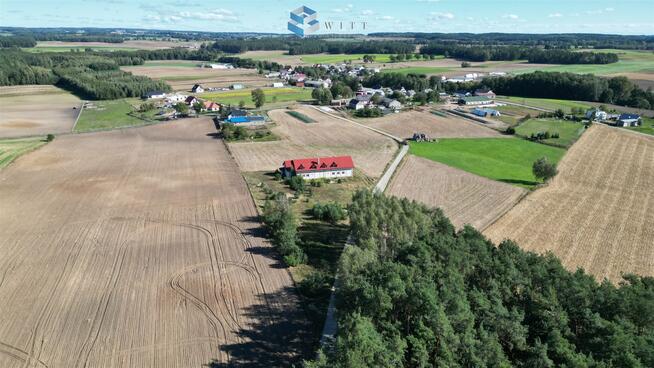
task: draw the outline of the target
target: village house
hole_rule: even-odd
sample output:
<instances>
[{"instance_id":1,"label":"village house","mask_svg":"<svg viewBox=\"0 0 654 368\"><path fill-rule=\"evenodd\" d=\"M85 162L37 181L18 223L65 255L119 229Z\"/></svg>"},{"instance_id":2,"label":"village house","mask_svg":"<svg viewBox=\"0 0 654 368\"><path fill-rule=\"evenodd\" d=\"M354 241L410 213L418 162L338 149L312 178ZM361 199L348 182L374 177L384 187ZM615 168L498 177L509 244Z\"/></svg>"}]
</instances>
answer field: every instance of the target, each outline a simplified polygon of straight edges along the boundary
<instances>
[{"instance_id":1,"label":"village house","mask_svg":"<svg viewBox=\"0 0 654 368\"><path fill-rule=\"evenodd\" d=\"M363 109L371 104L371 96L367 95L359 95L354 98L352 98L348 104L348 108L352 109L357 110Z\"/></svg>"},{"instance_id":2,"label":"village house","mask_svg":"<svg viewBox=\"0 0 654 368\"><path fill-rule=\"evenodd\" d=\"M280 72L273 72L266 74L265 77L268 78L278 78L282 75L281 74Z\"/></svg>"},{"instance_id":3,"label":"village house","mask_svg":"<svg viewBox=\"0 0 654 368\"><path fill-rule=\"evenodd\" d=\"M273 88L280 88L284 86L285 85L281 82L274 82L272 85Z\"/></svg>"},{"instance_id":4,"label":"village house","mask_svg":"<svg viewBox=\"0 0 654 368\"><path fill-rule=\"evenodd\" d=\"M397 100L385 97L381 100L381 105L382 105L392 110L398 110L402 108L402 104Z\"/></svg>"},{"instance_id":5,"label":"village house","mask_svg":"<svg viewBox=\"0 0 654 368\"><path fill-rule=\"evenodd\" d=\"M642 122L642 120L640 116L636 114L622 113L618 118L616 122L616 126L628 127L629 126L640 126Z\"/></svg>"},{"instance_id":6,"label":"village house","mask_svg":"<svg viewBox=\"0 0 654 368\"><path fill-rule=\"evenodd\" d=\"M235 90L239 90L244 88L243 84L232 84L231 87L231 89Z\"/></svg>"},{"instance_id":7,"label":"village house","mask_svg":"<svg viewBox=\"0 0 654 368\"><path fill-rule=\"evenodd\" d=\"M200 101L195 97L193 96L188 96L184 101L186 105L192 106L198 102Z\"/></svg>"},{"instance_id":8,"label":"village house","mask_svg":"<svg viewBox=\"0 0 654 368\"><path fill-rule=\"evenodd\" d=\"M166 98L166 101L170 103L176 103L185 101L188 96L183 94L177 93L171 95Z\"/></svg>"},{"instance_id":9,"label":"village house","mask_svg":"<svg viewBox=\"0 0 654 368\"><path fill-rule=\"evenodd\" d=\"M594 108L586 111L585 116L587 119L600 121L605 120L608 118L608 114L606 112L596 108Z\"/></svg>"},{"instance_id":10,"label":"village house","mask_svg":"<svg viewBox=\"0 0 654 368\"><path fill-rule=\"evenodd\" d=\"M206 111L215 112L220 110L220 105L212 101L206 100L202 102L203 106L203 110Z\"/></svg>"},{"instance_id":11,"label":"village house","mask_svg":"<svg viewBox=\"0 0 654 368\"><path fill-rule=\"evenodd\" d=\"M474 91L474 96L482 96L487 97L490 99L494 99L496 98L496 94L490 89L486 88L482 88Z\"/></svg>"},{"instance_id":12,"label":"village house","mask_svg":"<svg viewBox=\"0 0 654 368\"><path fill-rule=\"evenodd\" d=\"M195 84L192 88L192 92L195 93L202 93L204 92L204 88L199 84Z\"/></svg>"},{"instance_id":13,"label":"village house","mask_svg":"<svg viewBox=\"0 0 654 368\"><path fill-rule=\"evenodd\" d=\"M482 117L486 117L490 116L494 117L501 116L501 113L497 110L486 108L475 108L470 112L475 115Z\"/></svg>"},{"instance_id":14,"label":"village house","mask_svg":"<svg viewBox=\"0 0 654 368\"><path fill-rule=\"evenodd\" d=\"M288 178L296 175L306 179L332 178L353 177L354 164L351 156L339 156L337 157L324 157L297 159L284 161L280 170L283 176Z\"/></svg>"}]
</instances>

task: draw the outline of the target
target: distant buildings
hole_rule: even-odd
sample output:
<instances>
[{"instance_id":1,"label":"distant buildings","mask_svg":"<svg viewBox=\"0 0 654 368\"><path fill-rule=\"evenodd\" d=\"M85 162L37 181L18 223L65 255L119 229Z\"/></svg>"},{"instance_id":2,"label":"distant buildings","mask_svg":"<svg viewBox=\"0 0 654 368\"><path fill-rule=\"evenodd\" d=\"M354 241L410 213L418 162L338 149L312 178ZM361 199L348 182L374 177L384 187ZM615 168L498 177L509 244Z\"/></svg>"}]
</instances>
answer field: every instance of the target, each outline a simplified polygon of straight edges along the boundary
<instances>
[{"instance_id":1,"label":"distant buildings","mask_svg":"<svg viewBox=\"0 0 654 368\"><path fill-rule=\"evenodd\" d=\"M475 108L470 112L475 115L482 117L484 117L493 116L491 117L501 116L501 113L497 110L486 108Z\"/></svg>"},{"instance_id":2,"label":"distant buildings","mask_svg":"<svg viewBox=\"0 0 654 368\"><path fill-rule=\"evenodd\" d=\"M496 98L496 94L490 89L486 88L482 88L474 91L474 96L482 96L487 97L490 99L494 99Z\"/></svg>"},{"instance_id":3,"label":"distant buildings","mask_svg":"<svg viewBox=\"0 0 654 368\"><path fill-rule=\"evenodd\" d=\"M166 97L166 93L162 91L151 91L142 96L143 99L157 99L164 98Z\"/></svg>"},{"instance_id":4,"label":"distant buildings","mask_svg":"<svg viewBox=\"0 0 654 368\"><path fill-rule=\"evenodd\" d=\"M231 88L234 90L239 90L244 88L244 85L242 84L232 84Z\"/></svg>"},{"instance_id":5,"label":"distant buildings","mask_svg":"<svg viewBox=\"0 0 654 368\"><path fill-rule=\"evenodd\" d=\"M283 176L290 177L296 175L306 179L332 178L353 177L354 164L351 156L339 156L337 157L324 157L296 159L284 161L280 170Z\"/></svg>"},{"instance_id":6,"label":"distant buildings","mask_svg":"<svg viewBox=\"0 0 654 368\"><path fill-rule=\"evenodd\" d=\"M628 127L629 126L640 126L642 122L642 118L638 115L636 114L622 113L618 118L616 122L616 126Z\"/></svg>"},{"instance_id":7,"label":"distant buildings","mask_svg":"<svg viewBox=\"0 0 654 368\"><path fill-rule=\"evenodd\" d=\"M204 88L199 84L195 84L192 88L192 92L195 93L202 93L204 92Z\"/></svg>"},{"instance_id":8,"label":"distant buildings","mask_svg":"<svg viewBox=\"0 0 654 368\"><path fill-rule=\"evenodd\" d=\"M585 117L588 119L592 121L593 120L601 121L605 120L609 117L608 116L607 112L601 110L596 108L586 110Z\"/></svg>"},{"instance_id":9,"label":"distant buildings","mask_svg":"<svg viewBox=\"0 0 654 368\"><path fill-rule=\"evenodd\" d=\"M218 69L234 69L234 67L232 64L220 63L204 63L200 65L205 68Z\"/></svg>"},{"instance_id":10,"label":"distant buildings","mask_svg":"<svg viewBox=\"0 0 654 368\"><path fill-rule=\"evenodd\" d=\"M220 105L212 101L206 100L202 102L203 106L203 110L206 111L215 112L220 110Z\"/></svg>"},{"instance_id":11,"label":"distant buildings","mask_svg":"<svg viewBox=\"0 0 654 368\"><path fill-rule=\"evenodd\" d=\"M467 97L460 97L458 100L458 104L462 105L471 106L480 106L493 104L494 102L493 100L487 97L483 96L471 96Z\"/></svg>"}]
</instances>

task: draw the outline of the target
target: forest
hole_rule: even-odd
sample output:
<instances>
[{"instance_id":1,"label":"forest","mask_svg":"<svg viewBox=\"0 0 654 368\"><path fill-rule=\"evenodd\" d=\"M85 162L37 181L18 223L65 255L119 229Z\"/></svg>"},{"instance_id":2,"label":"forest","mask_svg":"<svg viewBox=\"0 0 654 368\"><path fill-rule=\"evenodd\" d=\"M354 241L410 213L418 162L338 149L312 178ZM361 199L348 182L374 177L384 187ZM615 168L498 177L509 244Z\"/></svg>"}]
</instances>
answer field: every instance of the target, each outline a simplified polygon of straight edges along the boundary
<instances>
[{"instance_id":1,"label":"forest","mask_svg":"<svg viewBox=\"0 0 654 368\"><path fill-rule=\"evenodd\" d=\"M33 54L14 49L0 50L0 85L49 84L54 84L86 99L112 99L126 97L139 97L147 92L155 90L170 91L170 87L164 81L155 81L143 76L137 76L121 71L119 61L125 62L134 60L116 55L115 59L103 56L97 53L87 52L51 53Z\"/></svg>"},{"instance_id":2,"label":"forest","mask_svg":"<svg viewBox=\"0 0 654 368\"><path fill-rule=\"evenodd\" d=\"M488 77L481 81L465 87L477 88L483 85L489 87L497 94L525 97L551 98L609 103L639 108L649 109L654 106L654 94L651 89L643 90L625 77L602 78L591 74L579 75L581 74L536 71L532 73L528 73L515 76L497 77ZM461 86L452 86L452 88L461 88Z\"/></svg>"},{"instance_id":3,"label":"forest","mask_svg":"<svg viewBox=\"0 0 654 368\"><path fill-rule=\"evenodd\" d=\"M654 367L654 278L626 275L618 286L606 281L600 283L581 270L569 272L553 254L539 255L521 250L514 242L506 241L496 246L470 226L457 232L442 212L408 200L388 197L365 190L356 193L348 209L354 245L344 251L339 267L340 284L336 291L338 330L334 343L322 349L316 360L305 363L308 368L344 367Z\"/></svg>"},{"instance_id":4,"label":"forest","mask_svg":"<svg viewBox=\"0 0 654 368\"><path fill-rule=\"evenodd\" d=\"M21 47L29 48L36 46L36 41L33 37L29 36L0 36L0 48Z\"/></svg>"},{"instance_id":5,"label":"forest","mask_svg":"<svg viewBox=\"0 0 654 368\"><path fill-rule=\"evenodd\" d=\"M336 54L351 54L370 53L393 54L402 54L413 53L415 50L415 46L412 42L390 41L363 41L355 42L329 41L319 38L308 38L302 39L290 37L276 37L234 40L220 40L213 43L207 48L228 53L240 53L248 51L261 50L288 50L290 55L325 53Z\"/></svg>"},{"instance_id":6,"label":"forest","mask_svg":"<svg viewBox=\"0 0 654 368\"><path fill-rule=\"evenodd\" d=\"M446 57L469 61L483 62L484 61L502 61L527 60L531 63L556 64L603 64L614 63L618 61L618 57L615 53L582 52L560 49L545 49L533 47L515 46L464 46L444 44L429 44L422 47L420 51L422 55L443 55Z\"/></svg>"}]
</instances>

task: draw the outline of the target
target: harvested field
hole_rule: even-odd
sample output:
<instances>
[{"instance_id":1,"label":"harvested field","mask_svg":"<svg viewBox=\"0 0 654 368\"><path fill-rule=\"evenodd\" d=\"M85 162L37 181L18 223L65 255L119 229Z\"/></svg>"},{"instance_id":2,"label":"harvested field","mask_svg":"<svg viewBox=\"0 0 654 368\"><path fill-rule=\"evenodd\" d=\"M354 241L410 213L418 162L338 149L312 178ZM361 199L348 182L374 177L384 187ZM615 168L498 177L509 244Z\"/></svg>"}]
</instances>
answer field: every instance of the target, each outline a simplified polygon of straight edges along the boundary
<instances>
[{"instance_id":1,"label":"harvested field","mask_svg":"<svg viewBox=\"0 0 654 368\"><path fill-rule=\"evenodd\" d=\"M0 138L16 137L63 133L70 132L79 113L82 104L79 98L65 91L52 86L12 86L10 87L0 87Z\"/></svg>"},{"instance_id":2,"label":"harvested field","mask_svg":"<svg viewBox=\"0 0 654 368\"><path fill-rule=\"evenodd\" d=\"M308 106L301 106L296 110L316 121L316 123L306 124L287 114L284 109L270 111L268 115L277 124L271 132L282 139L278 141L255 143L229 143L229 149L243 171L268 171L277 169L284 160L296 158L322 156L349 155L353 157L356 166L369 176L374 177L380 177L386 165L393 157L394 153L397 149L397 145L394 141L379 134L359 126L326 115Z\"/></svg>"},{"instance_id":3,"label":"harvested field","mask_svg":"<svg viewBox=\"0 0 654 368\"><path fill-rule=\"evenodd\" d=\"M248 58L256 60L263 60L272 62L276 62L283 65L288 65L295 66L305 64L302 60L302 55L288 55L288 50L259 50L257 51L248 51L244 53L239 54L236 56L243 58Z\"/></svg>"},{"instance_id":4,"label":"harvested field","mask_svg":"<svg viewBox=\"0 0 654 368\"><path fill-rule=\"evenodd\" d=\"M456 227L460 228L468 223L478 229L483 229L496 219L514 206L527 191L518 187L484 178L443 164L412 155L408 155L394 175L386 193L396 196L418 201L431 207L440 207Z\"/></svg>"},{"instance_id":5,"label":"harvested field","mask_svg":"<svg viewBox=\"0 0 654 368\"><path fill-rule=\"evenodd\" d=\"M535 191L495 223L486 229L485 234L494 241L500 241L506 238L514 239L524 249L539 252L551 251L560 258L565 266L572 270L581 267L599 279L606 278L618 283L621 273L632 272L650 276L654 275L654 193L651 186L654 181L654 138L594 124L569 151L559 165L559 173L547 187Z\"/></svg>"},{"instance_id":6,"label":"harvested field","mask_svg":"<svg viewBox=\"0 0 654 368\"><path fill-rule=\"evenodd\" d=\"M370 126L387 132L402 138L408 138L412 137L414 133L419 132L427 134L431 138L457 138L480 137L506 137L496 131L471 122L467 120L453 116L442 117L429 112L411 111L394 114L389 114L383 117L368 119L359 119L358 121Z\"/></svg>"},{"instance_id":7,"label":"harvested field","mask_svg":"<svg viewBox=\"0 0 654 368\"><path fill-rule=\"evenodd\" d=\"M259 87L272 84L272 80L266 78L253 69L243 69L239 68L231 69L217 69L203 68L196 66L189 67L188 65L174 65L180 61L170 61L170 66L165 65L165 62L158 61L153 65L148 65L123 67L120 69L138 75L144 75L154 79L164 79L174 90L181 91L190 91L194 84L199 83L206 87L228 87L233 84L238 83L247 86Z\"/></svg>"},{"instance_id":8,"label":"harvested field","mask_svg":"<svg viewBox=\"0 0 654 368\"><path fill-rule=\"evenodd\" d=\"M143 49L148 50L163 49L177 47L191 47L189 46L199 47L201 42L172 41L150 40L127 40L121 43L93 42L78 42L56 41L38 41L36 47L28 50L40 51L40 49L47 51L67 51L71 49L80 49L91 48L99 50L111 50L116 49L120 50L125 49Z\"/></svg>"},{"instance_id":9,"label":"harvested field","mask_svg":"<svg viewBox=\"0 0 654 368\"><path fill-rule=\"evenodd\" d=\"M306 343L304 315L299 311L290 275L262 236L256 209L245 183L222 142L207 135L216 129L207 117L142 128L61 137L0 171L0 256L0 367L199 367L211 364L230 366L252 365L289 366L296 362Z\"/></svg>"}]
</instances>

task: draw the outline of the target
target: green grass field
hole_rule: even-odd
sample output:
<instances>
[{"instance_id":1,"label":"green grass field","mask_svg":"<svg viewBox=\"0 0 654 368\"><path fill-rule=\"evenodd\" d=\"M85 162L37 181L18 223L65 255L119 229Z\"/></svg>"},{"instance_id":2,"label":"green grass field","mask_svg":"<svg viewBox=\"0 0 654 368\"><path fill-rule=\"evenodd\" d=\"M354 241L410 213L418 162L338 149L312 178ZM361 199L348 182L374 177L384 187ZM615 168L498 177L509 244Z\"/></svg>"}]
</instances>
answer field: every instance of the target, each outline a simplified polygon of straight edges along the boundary
<instances>
[{"instance_id":1,"label":"green grass field","mask_svg":"<svg viewBox=\"0 0 654 368\"><path fill-rule=\"evenodd\" d=\"M289 102L311 100L312 88L262 88L266 96L266 103L273 103L273 97L276 97L276 103ZM243 90L216 92L210 92L199 95L200 97L209 99L222 104L238 105L240 101L244 101L246 107L254 107L251 97L251 93L252 89L243 89Z\"/></svg>"},{"instance_id":2,"label":"green grass field","mask_svg":"<svg viewBox=\"0 0 654 368\"><path fill-rule=\"evenodd\" d=\"M174 61L146 61L142 66L149 67L186 67L193 68L197 67L204 62L203 61L185 60L178 60Z\"/></svg>"},{"instance_id":3,"label":"green grass field","mask_svg":"<svg viewBox=\"0 0 654 368\"><path fill-rule=\"evenodd\" d=\"M630 127L624 128L631 130L651 135L654 135L654 119L652 118L643 118L643 123L641 126L637 127Z\"/></svg>"},{"instance_id":4,"label":"green grass field","mask_svg":"<svg viewBox=\"0 0 654 368\"><path fill-rule=\"evenodd\" d=\"M564 149L531 142L518 138L481 138L467 139L441 139L437 142L410 142L410 153L485 177L527 188L531 188L540 183L532 174L532 166L534 161L541 157L546 157L552 162L558 162L565 153Z\"/></svg>"},{"instance_id":5,"label":"green grass field","mask_svg":"<svg viewBox=\"0 0 654 368\"><path fill-rule=\"evenodd\" d=\"M524 137L528 137L539 132L559 133L560 138L551 138L543 141L543 142L561 146L570 147L579 137L583 133L585 129L584 125L580 123L576 123L563 120L549 119L531 119L519 125L516 129L516 134Z\"/></svg>"},{"instance_id":6,"label":"green grass field","mask_svg":"<svg viewBox=\"0 0 654 368\"><path fill-rule=\"evenodd\" d=\"M46 143L43 138L24 138L22 139L8 139L0 140L0 169L4 168L20 156L36 149Z\"/></svg>"},{"instance_id":7,"label":"green grass field","mask_svg":"<svg viewBox=\"0 0 654 368\"><path fill-rule=\"evenodd\" d=\"M519 74L532 72L538 70L552 72L567 72L583 74L592 73L590 74L604 75L629 72L654 73L654 53L649 51L616 50L612 49L598 49L590 51L599 52L609 52L618 54L619 60L617 63L605 64L585 64L557 65L534 68L526 68L514 72Z\"/></svg>"},{"instance_id":8,"label":"green grass field","mask_svg":"<svg viewBox=\"0 0 654 368\"><path fill-rule=\"evenodd\" d=\"M586 110L592 107L591 105L581 102L566 100L535 98L514 97L512 96L507 97L503 96L497 98L498 102L506 101L549 110L561 109L569 114L572 108L579 108ZM535 114L538 114L538 111L534 111Z\"/></svg>"},{"instance_id":9,"label":"green grass field","mask_svg":"<svg viewBox=\"0 0 654 368\"><path fill-rule=\"evenodd\" d=\"M106 101L98 101L92 102L97 108L84 108L75 128L75 132L81 132L117 128L131 126L145 125L151 122L128 114L134 110L133 106L140 106L141 100L134 98L122 99Z\"/></svg>"},{"instance_id":10,"label":"green grass field","mask_svg":"<svg viewBox=\"0 0 654 368\"><path fill-rule=\"evenodd\" d=\"M362 61L365 54L317 54L313 55L300 55L303 62L310 64L329 64L340 63L346 60L349 61ZM375 56L375 62L382 63L386 63L390 61L390 54L368 54Z\"/></svg>"},{"instance_id":11,"label":"green grass field","mask_svg":"<svg viewBox=\"0 0 654 368\"><path fill-rule=\"evenodd\" d=\"M453 68L443 67L435 67L419 66L414 67L394 68L383 69L381 73L389 73L412 74L419 74L432 75L445 73L453 70Z\"/></svg>"}]
</instances>

